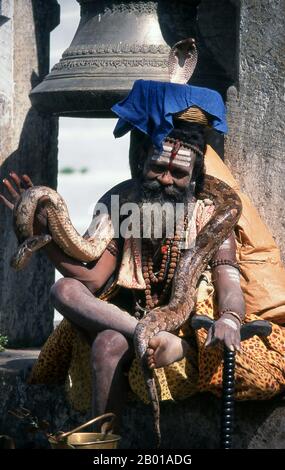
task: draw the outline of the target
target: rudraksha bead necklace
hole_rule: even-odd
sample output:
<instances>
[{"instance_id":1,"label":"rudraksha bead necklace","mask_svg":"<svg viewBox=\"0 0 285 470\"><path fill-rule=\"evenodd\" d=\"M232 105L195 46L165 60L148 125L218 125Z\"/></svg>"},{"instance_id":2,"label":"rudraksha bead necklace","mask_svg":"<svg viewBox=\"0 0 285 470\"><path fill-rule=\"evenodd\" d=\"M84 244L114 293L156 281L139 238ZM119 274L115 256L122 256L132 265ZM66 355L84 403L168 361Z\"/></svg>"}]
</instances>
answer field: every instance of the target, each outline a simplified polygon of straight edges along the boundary
<instances>
[{"instance_id":1,"label":"rudraksha bead necklace","mask_svg":"<svg viewBox=\"0 0 285 470\"><path fill-rule=\"evenodd\" d=\"M183 224L178 224L174 237L165 239L160 248L162 258L159 271L155 274L153 269L154 263L153 259L154 255L154 249L150 239L149 241L143 240L142 247L142 271L146 286L145 291L145 308L146 312L163 303L167 295L167 291L174 276L177 265L180 257L181 247L181 242L184 240L182 234L186 230L188 219L186 216ZM164 282L164 283L161 293L152 293L152 286L156 286Z\"/></svg>"}]
</instances>

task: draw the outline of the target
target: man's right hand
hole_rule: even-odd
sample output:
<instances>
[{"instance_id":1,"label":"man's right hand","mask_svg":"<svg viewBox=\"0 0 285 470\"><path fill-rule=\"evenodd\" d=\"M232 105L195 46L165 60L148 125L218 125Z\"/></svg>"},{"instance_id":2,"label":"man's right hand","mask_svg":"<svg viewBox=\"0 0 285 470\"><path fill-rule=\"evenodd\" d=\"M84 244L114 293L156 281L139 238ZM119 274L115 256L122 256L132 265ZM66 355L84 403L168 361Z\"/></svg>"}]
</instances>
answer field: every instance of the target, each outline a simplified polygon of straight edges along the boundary
<instances>
[{"instance_id":1,"label":"man's right hand","mask_svg":"<svg viewBox=\"0 0 285 470\"><path fill-rule=\"evenodd\" d=\"M6 178L2 181L9 194L10 200L0 193L0 201L7 207L12 210L23 192L33 186L33 184L29 176L25 174L20 177L13 171L9 174L10 176L10 180ZM34 234L37 235L45 233L49 233L48 228L47 214L45 204L49 199L46 197L42 197L39 201L36 212L34 222Z\"/></svg>"},{"instance_id":2,"label":"man's right hand","mask_svg":"<svg viewBox=\"0 0 285 470\"><path fill-rule=\"evenodd\" d=\"M22 193L28 188L34 186L31 180L28 175L23 175L20 177L13 171L9 174L11 181L7 178L3 179L3 183L9 194L11 200L7 199L4 195L0 193L0 201L7 207L12 210L19 199ZM16 190L15 187L13 187L16 186Z\"/></svg>"}]
</instances>

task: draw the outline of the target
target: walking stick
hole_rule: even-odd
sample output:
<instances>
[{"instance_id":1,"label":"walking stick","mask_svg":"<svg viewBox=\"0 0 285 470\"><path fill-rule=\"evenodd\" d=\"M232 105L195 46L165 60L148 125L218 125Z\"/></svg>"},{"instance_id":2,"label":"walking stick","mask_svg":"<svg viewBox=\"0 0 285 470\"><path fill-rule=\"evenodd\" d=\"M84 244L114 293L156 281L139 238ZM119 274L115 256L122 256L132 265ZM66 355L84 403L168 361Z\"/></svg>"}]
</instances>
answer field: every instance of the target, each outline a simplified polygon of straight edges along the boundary
<instances>
[{"instance_id":1,"label":"walking stick","mask_svg":"<svg viewBox=\"0 0 285 470\"><path fill-rule=\"evenodd\" d=\"M222 398L221 426L220 441L220 445L221 449L232 449L232 443L234 419L234 409L235 369L235 351L230 351L224 344L224 358L223 375ZM271 334L272 328L269 322L264 320L257 320L252 322L242 325L240 333L241 335L241 341L248 339L254 335L261 336L267 336ZM191 321L191 325L195 329L205 328L208 331L215 321L204 315L194 315Z\"/></svg>"}]
</instances>

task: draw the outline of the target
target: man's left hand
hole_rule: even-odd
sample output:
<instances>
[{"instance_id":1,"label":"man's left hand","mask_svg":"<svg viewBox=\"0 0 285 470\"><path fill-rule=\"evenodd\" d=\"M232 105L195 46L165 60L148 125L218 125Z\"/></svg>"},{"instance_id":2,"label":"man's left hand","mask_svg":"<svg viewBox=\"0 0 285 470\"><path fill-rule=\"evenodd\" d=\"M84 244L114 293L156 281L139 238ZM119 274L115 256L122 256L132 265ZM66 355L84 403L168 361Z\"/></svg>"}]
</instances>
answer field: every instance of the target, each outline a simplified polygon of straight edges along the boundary
<instances>
[{"instance_id":1,"label":"man's left hand","mask_svg":"<svg viewBox=\"0 0 285 470\"><path fill-rule=\"evenodd\" d=\"M213 346L217 344L222 344L232 351L240 351L241 349L240 342L241 344L240 333L240 324L238 320L229 314L223 314L223 316L216 321L214 323L210 329L209 329L207 338L205 343L205 347Z\"/></svg>"}]
</instances>

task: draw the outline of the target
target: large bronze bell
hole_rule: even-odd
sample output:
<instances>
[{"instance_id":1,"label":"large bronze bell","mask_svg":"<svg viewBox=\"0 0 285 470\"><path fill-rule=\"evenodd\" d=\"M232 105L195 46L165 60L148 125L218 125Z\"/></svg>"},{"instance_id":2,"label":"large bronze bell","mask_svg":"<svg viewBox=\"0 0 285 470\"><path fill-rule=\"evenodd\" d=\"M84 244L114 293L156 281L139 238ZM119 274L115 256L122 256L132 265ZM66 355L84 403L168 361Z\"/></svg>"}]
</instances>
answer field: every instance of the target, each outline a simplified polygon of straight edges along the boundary
<instances>
[{"instance_id":1,"label":"large bronze bell","mask_svg":"<svg viewBox=\"0 0 285 470\"><path fill-rule=\"evenodd\" d=\"M159 1L77 0L81 6L81 19L75 36L69 48L64 52L61 60L53 68L50 74L32 91L30 96L32 103L40 111L67 116L91 117L110 116L110 108L117 101L123 98L132 86L134 80L141 78L145 79L168 80L168 55L170 48L178 39L182 39L184 35L177 31L172 35L174 23L177 19L185 0L180 0L175 2L169 0ZM187 9L191 15L192 10L188 5L197 3L189 0ZM175 12L171 6L174 2L177 6ZM167 26L168 21L172 23Z\"/></svg>"},{"instance_id":2,"label":"large bronze bell","mask_svg":"<svg viewBox=\"0 0 285 470\"><path fill-rule=\"evenodd\" d=\"M62 58L40 84L34 88L30 95L32 103L39 111L65 116L84 117L107 117L112 116L110 109L114 103L124 98L136 79L168 80L168 56L170 48L178 41L193 36L198 42L199 62L191 83L218 89L222 93L232 81L233 69L236 59L233 50L224 48L225 41L229 45L230 41L225 35L226 29L231 37L235 35L235 16L232 2L228 0L146 0L142 1L130 0L77 0L81 7L81 19L74 38L70 46L63 54ZM226 13L227 24L219 18ZM211 50L211 44L215 44L215 51ZM200 19L197 21L198 6ZM219 23L216 18L217 11Z\"/></svg>"}]
</instances>

